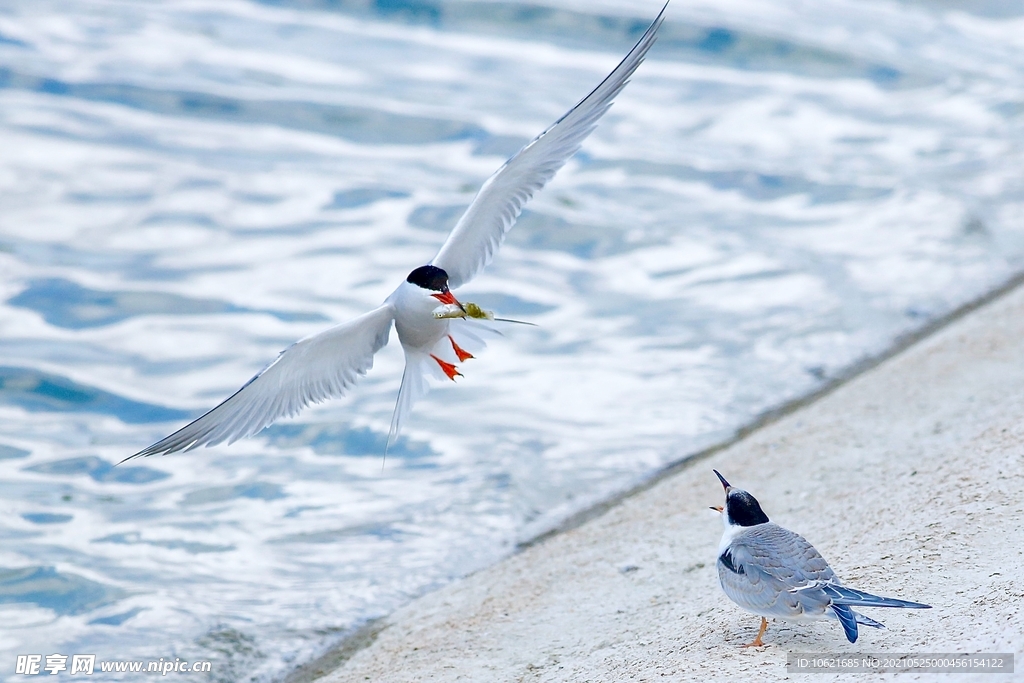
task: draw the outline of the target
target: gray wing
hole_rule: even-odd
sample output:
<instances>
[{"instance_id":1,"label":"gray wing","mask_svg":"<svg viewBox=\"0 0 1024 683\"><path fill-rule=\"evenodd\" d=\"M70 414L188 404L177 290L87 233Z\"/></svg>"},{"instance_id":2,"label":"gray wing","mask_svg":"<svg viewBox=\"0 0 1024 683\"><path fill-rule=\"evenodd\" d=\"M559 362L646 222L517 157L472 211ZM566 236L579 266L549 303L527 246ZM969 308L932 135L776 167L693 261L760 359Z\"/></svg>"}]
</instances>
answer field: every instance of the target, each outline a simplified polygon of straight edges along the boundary
<instances>
[{"instance_id":1,"label":"gray wing","mask_svg":"<svg viewBox=\"0 0 1024 683\"><path fill-rule=\"evenodd\" d=\"M594 129L655 41L657 31L663 20L666 3L656 19L626 57L591 93L509 160L486 181L431 263L448 272L450 287L456 288L468 282L487 265L520 214L525 203L542 188L579 148L584 140Z\"/></svg>"},{"instance_id":2,"label":"gray wing","mask_svg":"<svg viewBox=\"0 0 1024 683\"><path fill-rule=\"evenodd\" d=\"M387 343L394 315L392 304L387 303L354 319L298 341L280 354L274 361L230 397L195 421L129 458L187 450L252 436L279 418L293 415L308 405L341 395L362 375L372 367L374 354Z\"/></svg>"},{"instance_id":3,"label":"gray wing","mask_svg":"<svg viewBox=\"0 0 1024 683\"><path fill-rule=\"evenodd\" d=\"M770 522L749 528L737 536L718 560L719 577L724 591L738 605L756 614L786 618L822 617L830 604L830 599L819 589L822 584L838 583L835 574L817 550L799 535Z\"/></svg>"}]
</instances>

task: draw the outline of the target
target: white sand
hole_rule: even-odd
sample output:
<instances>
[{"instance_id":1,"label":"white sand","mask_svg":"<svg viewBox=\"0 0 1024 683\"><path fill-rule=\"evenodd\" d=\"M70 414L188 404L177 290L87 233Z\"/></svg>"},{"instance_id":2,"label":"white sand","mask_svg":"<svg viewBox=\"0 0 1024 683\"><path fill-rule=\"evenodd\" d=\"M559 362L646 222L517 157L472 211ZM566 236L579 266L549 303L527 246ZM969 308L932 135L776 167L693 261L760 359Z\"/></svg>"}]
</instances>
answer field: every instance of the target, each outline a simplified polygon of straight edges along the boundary
<instances>
[{"instance_id":1,"label":"white sand","mask_svg":"<svg viewBox=\"0 0 1024 683\"><path fill-rule=\"evenodd\" d=\"M937 653L942 652L1013 652L1024 669L1024 579L1024 289L1018 288L808 406L664 480L581 527L553 537L501 563L418 600L387 618L375 640L321 681L620 681L785 679L787 652ZM718 587L715 560L722 522L707 506L721 504L724 495L711 467L756 496L771 519L802 534L820 550L846 584L875 593L929 603L935 610L863 610L889 627L886 631L862 627L859 643L850 646L837 623L771 624L762 649L739 649L754 636L760 620L727 601ZM1001 681L1009 676L920 674L900 678ZM834 680L832 675L792 676L801 680Z\"/></svg>"}]
</instances>

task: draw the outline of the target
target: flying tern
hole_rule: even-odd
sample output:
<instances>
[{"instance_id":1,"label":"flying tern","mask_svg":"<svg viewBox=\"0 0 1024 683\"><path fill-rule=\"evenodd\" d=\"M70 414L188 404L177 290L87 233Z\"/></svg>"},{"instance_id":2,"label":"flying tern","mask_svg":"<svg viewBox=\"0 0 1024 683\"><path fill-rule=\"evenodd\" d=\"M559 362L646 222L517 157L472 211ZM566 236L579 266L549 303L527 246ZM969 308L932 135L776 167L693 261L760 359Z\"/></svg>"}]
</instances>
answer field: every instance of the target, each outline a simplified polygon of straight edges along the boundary
<instances>
[{"instance_id":1,"label":"flying tern","mask_svg":"<svg viewBox=\"0 0 1024 683\"><path fill-rule=\"evenodd\" d=\"M801 536L770 521L755 498L747 491L731 486L718 471L714 470L726 492L726 506L712 508L722 513L725 529L718 551L717 568L722 589L730 599L744 609L761 617L761 626L755 640L743 647L760 647L768 624L766 616L795 621L839 619L849 642L857 642L859 624L882 629L884 625L854 611L852 607L880 607L929 609L929 605L874 595L843 586L821 554Z\"/></svg>"},{"instance_id":2,"label":"flying tern","mask_svg":"<svg viewBox=\"0 0 1024 683\"><path fill-rule=\"evenodd\" d=\"M393 323L405 353L405 367L387 443L392 444L415 401L427 391L427 376L453 380L461 374L457 367L483 345L479 308L459 302L451 290L466 284L488 264L527 203L577 151L654 44L667 4L630 52L595 89L505 163L483 185L434 258L427 264L416 268L380 306L359 317L295 342L227 399L197 419L129 458L189 450L250 437L280 418L294 415L308 405L343 395L373 364L374 354L387 344Z\"/></svg>"}]
</instances>

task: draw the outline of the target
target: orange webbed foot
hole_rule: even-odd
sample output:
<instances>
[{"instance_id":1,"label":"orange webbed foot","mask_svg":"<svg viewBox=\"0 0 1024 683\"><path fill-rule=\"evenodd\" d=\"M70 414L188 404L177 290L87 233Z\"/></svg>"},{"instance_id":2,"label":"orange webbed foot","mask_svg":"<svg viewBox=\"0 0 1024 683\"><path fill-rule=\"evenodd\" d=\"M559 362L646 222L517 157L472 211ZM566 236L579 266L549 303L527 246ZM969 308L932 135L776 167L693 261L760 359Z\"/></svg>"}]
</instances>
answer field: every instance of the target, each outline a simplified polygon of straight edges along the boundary
<instances>
[{"instance_id":1,"label":"orange webbed foot","mask_svg":"<svg viewBox=\"0 0 1024 683\"><path fill-rule=\"evenodd\" d=\"M474 356L460 347L449 334L449 339L454 350L460 362L464 362L468 359L474 358Z\"/></svg>"},{"instance_id":2,"label":"orange webbed foot","mask_svg":"<svg viewBox=\"0 0 1024 683\"><path fill-rule=\"evenodd\" d=\"M448 378L454 381L456 376L463 376L457 370L455 365L447 362L431 354L431 358L435 360Z\"/></svg>"}]
</instances>

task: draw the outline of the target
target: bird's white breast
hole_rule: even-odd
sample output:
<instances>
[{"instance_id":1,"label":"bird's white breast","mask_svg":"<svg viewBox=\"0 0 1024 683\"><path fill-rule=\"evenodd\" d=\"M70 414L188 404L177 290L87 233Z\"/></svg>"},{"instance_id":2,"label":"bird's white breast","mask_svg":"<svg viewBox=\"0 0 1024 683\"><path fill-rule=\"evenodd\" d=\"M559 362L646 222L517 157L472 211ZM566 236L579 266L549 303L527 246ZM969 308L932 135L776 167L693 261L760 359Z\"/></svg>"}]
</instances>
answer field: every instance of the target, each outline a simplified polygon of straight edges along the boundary
<instances>
[{"instance_id":1,"label":"bird's white breast","mask_svg":"<svg viewBox=\"0 0 1024 683\"><path fill-rule=\"evenodd\" d=\"M443 337L448 333L449 319L438 319L433 316L433 311L443 304L429 291L404 280L389 298L395 308L395 327L403 346L423 350L429 350Z\"/></svg>"},{"instance_id":2,"label":"bird's white breast","mask_svg":"<svg viewBox=\"0 0 1024 683\"><path fill-rule=\"evenodd\" d=\"M726 521L725 527L718 550L718 557L729 547L734 538L745 530L746 528L738 525L730 524ZM725 512L722 515L724 520L726 517Z\"/></svg>"}]
</instances>

